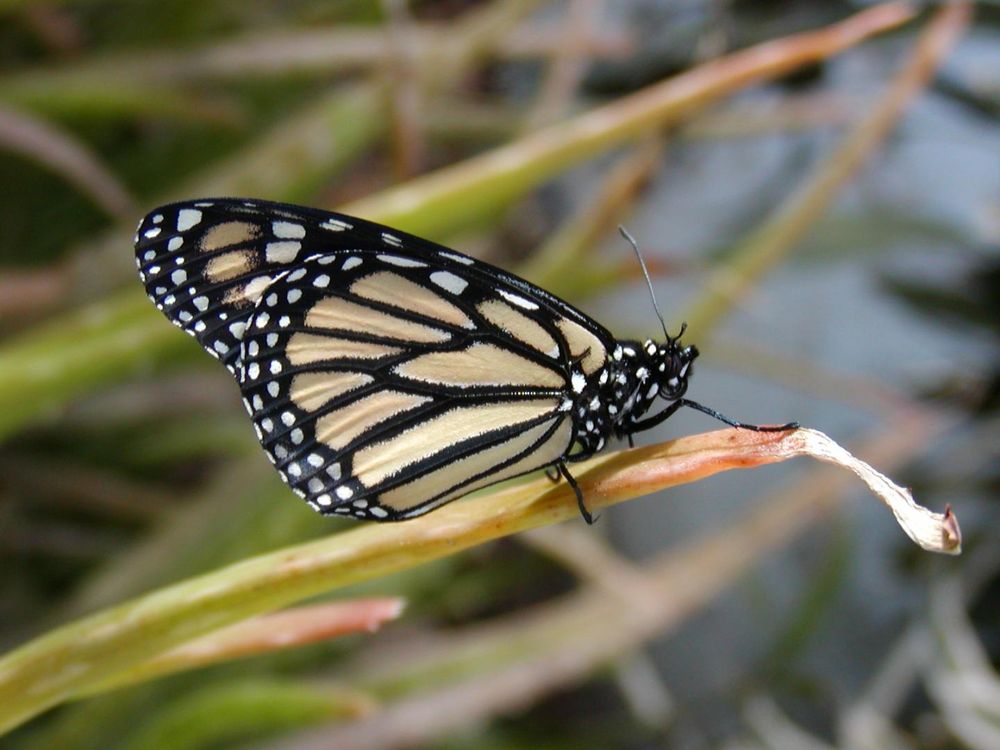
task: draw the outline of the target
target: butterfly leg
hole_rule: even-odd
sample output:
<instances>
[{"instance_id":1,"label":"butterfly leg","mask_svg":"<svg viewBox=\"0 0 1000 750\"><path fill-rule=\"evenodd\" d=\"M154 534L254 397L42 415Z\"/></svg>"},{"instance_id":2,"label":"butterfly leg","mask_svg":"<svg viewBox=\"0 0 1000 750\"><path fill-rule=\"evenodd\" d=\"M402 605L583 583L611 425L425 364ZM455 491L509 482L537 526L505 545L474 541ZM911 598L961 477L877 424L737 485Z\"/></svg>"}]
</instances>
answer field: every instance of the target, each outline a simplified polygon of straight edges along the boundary
<instances>
[{"instance_id":1,"label":"butterfly leg","mask_svg":"<svg viewBox=\"0 0 1000 750\"><path fill-rule=\"evenodd\" d=\"M546 476L551 482L556 483L559 481L561 475L559 470L556 465L546 467L544 471Z\"/></svg>"},{"instance_id":2,"label":"butterfly leg","mask_svg":"<svg viewBox=\"0 0 1000 750\"><path fill-rule=\"evenodd\" d=\"M563 461L553 465L562 477L564 477L573 490L575 494L579 511L585 522L589 525L593 525L600 516L593 516L586 507L582 491Z\"/></svg>"}]
</instances>

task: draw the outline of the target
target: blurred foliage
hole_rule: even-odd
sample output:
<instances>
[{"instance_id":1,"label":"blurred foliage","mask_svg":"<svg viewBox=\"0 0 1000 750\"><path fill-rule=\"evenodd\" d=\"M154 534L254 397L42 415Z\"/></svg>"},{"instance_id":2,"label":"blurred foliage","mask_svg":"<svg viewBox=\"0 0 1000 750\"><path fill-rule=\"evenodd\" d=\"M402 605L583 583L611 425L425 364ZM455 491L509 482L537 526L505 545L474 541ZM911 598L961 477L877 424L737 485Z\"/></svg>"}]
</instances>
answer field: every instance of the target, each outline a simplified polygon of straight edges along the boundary
<instances>
[{"instance_id":1,"label":"blurred foliage","mask_svg":"<svg viewBox=\"0 0 1000 750\"><path fill-rule=\"evenodd\" d=\"M898 183L878 172L907 138L907 120L863 171L828 187L820 206L746 282L767 297L771 277L793 278L775 298L798 300L816 279L854 273L874 290L869 300L844 299L832 327L860 311L849 335L862 341L874 306L904 310L899 328L914 345L912 376L879 383L870 359L832 364L834 342L804 336L789 304L765 324L792 342L781 373L769 372L767 342L739 364L742 373L787 385L789 409L823 402L830 421L865 410L840 394L885 388L909 410L946 410L958 425L909 457L908 479L929 506L960 505L972 552L959 562L919 559L891 533L840 517L741 580L730 597L716 592L677 620L707 608L736 623L729 629L671 622L653 652L652 675L634 665L656 634L642 632L601 664L550 682L528 668L574 639L558 628L560 614L588 597L607 599L655 565L680 566L688 546L669 559L631 561L639 545L608 517L588 554L562 558L524 538L500 541L338 592L338 597L387 593L408 599L405 619L376 636L364 634L212 666L63 705L0 740L11 749L316 747L326 731L344 747L403 747L408 730L434 748L778 747L789 731L844 747L997 748L997 705L981 705L968 680L997 691L1000 633L996 453L1000 396L998 198L948 213L947 184L923 203L907 191L907 176L938 168L928 153L908 150ZM842 20L858 10L852 3L468 2L171 0L155 3L0 0L0 108L52 124L111 173L136 206L216 191L398 215L501 265L516 267L545 226L550 243L521 267L560 294L604 313L608 327L625 333L647 304L635 271L593 252L602 241L625 257L612 229L626 219L640 238L655 276L693 310L718 289L687 299L687 291L730 272L762 229L831 172L825 162L849 127L890 97L885 87L929 21L926 15L837 66L819 53L791 64L763 98L734 94L750 81L720 87L721 103L703 113L700 101L679 101L588 143L568 126L546 151L521 151L539 111L555 111L558 123L738 48ZM291 497L260 455L231 385L150 307L130 275L133 216L110 216L95 197L100 181L81 184L14 145L26 133L0 129L0 627L4 652L60 624L173 582L348 527L321 519ZM986 9L945 73L926 95L960 125L966 146L995 158L998 97L997 13ZM401 79L386 30L430 34ZM518 176L475 169L492 147L530 158ZM359 34L349 62L306 42L317 32ZM705 318L765 319L776 307L735 304L731 295ZM261 53L221 74L205 61L256 39ZM601 632L627 628L639 605L628 599L616 610L604 608ZM422 177L450 164L467 168L466 181L428 188ZM727 231L672 235L659 215ZM394 214L392 197L417 196L422 215ZM713 672L714 654L730 651L722 634L734 637L733 663ZM832 200L850 177L864 184L841 204ZM715 505L721 485L709 485L692 505ZM863 417L893 425L900 415L889 408ZM918 355L941 346L929 378ZM705 547L724 538L705 515ZM669 509L643 524L652 529L673 524ZM733 193L734 171L760 177ZM811 366L846 386L837 390L809 374ZM415 113L400 100L405 86L418 93ZM470 726L451 716L470 703Z\"/></svg>"}]
</instances>

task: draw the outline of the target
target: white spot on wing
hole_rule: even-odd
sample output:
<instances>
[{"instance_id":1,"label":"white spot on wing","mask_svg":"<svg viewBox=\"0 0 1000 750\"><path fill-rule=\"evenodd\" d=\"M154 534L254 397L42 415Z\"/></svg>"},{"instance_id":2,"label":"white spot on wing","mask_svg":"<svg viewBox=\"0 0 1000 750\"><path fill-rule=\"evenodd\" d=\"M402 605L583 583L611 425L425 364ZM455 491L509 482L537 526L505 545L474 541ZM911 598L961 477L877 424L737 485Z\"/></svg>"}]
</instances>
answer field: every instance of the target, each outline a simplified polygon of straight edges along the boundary
<instances>
[{"instance_id":1,"label":"white spot on wing","mask_svg":"<svg viewBox=\"0 0 1000 750\"><path fill-rule=\"evenodd\" d=\"M284 239L299 239L304 238L306 233L303 225L285 221L276 221L272 223L272 229L275 236Z\"/></svg>"},{"instance_id":2,"label":"white spot on wing","mask_svg":"<svg viewBox=\"0 0 1000 750\"><path fill-rule=\"evenodd\" d=\"M362 264L362 259L356 256L352 256L347 259L343 264L342 269L346 271L358 266Z\"/></svg>"},{"instance_id":3,"label":"white spot on wing","mask_svg":"<svg viewBox=\"0 0 1000 750\"><path fill-rule=\"evenodd\" d=\"M415 259L399 256L381 254L377 256L379 260L389 264L401 267L425 267L426 263Z\"/></svg>"},{"instance_id":4,"label":"white spot on wing","mask_svg":"<svg viewBox=\"0 0 1000 750\"><path fill-rule=\"evenodd\" d=\"M454 253L441 251L440 253L441 256L465 265L472 265L476 262L472 258Z\"/></svg>"},{"instance_id":5,"label":"white spot on wing","mask_svg":"<svg viewBox=\"0 0 1000 750\"><path fill-rule=\"evenodd\" d=\"M498 290L500 295L513 304L528 310L538 310L538 305L537 304L516 294L500 289L502 290Z\"/></svg>"},{"instance_id":6,"label":"white spot on wing","mask_svg":"<svg viewBox=\"0 0 1000 750\"><path fill-rule=\"evenodd\" d=\"M320 228L330 231L344 231L353 228L353 225L341 220L331 218L320 224Z\"/></svg>"},{"instance_id":7,"label":"white spot on wing","mask_svg":"<svg viewBox=\"0 0 1000 750\"><path fill-rule=\"evenodd\" d=\"M178 214L176 227L178 231L186 231L199 223L202 219L202 211L195 209L181 209Z\"/></svg>"},{"instance_id":8,"label":"white spot on wing","mask_svg":"<svg viewBox=\"0 0 1000 750\"><path fill-rule=\"evenodd\" d=\"M268 243L266 247L266 258L268 262L275 263L289 263L294 261L301 247L301 243L297 241L280 241Z\"/></svg>"},{"instance_id":9,"label":"white spot on wing","mask_svg":"<svg viewBox=\"0 0 1000 750\"><path fill-rule=\"evenodd\" d=\"M448 271L439 271L431 274L430 278L433 283L449 292L457 295L461 294L468 285L466 280Z\"/></svg>"}]
</instances>

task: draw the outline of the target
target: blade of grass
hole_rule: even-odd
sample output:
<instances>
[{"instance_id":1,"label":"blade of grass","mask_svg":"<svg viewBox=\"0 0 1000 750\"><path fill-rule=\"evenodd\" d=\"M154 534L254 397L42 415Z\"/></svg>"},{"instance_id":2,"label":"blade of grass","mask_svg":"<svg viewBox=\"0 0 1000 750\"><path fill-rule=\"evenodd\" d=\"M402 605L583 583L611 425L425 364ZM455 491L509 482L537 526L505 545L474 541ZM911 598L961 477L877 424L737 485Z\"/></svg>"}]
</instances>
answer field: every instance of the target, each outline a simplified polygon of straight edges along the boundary
<instances>
[{"instance_id":1,"label":"blade of grass","mask_svg":"<svg viewBox=\"0 0 1000 750\"><path fill-rule=\"evenodd\" d=\"M908 105L925 87L967 26L971 17L971 5L965 2L945 3L921 34L907 60L889 85L885 94L872 111L850 130L839 146L790 197L774 216L758 229L722 264L707 279L704 292L683 318L702 340L738 299L749 291L758 279L784 259L830 204L844 185L858 172L887 136Z\"/></svg>"},{"instance_id":2,"label":"blade of grass","mask_svg":"<svg viewBox=\"0 0 1000 750\"><path fill-rule=\"evenodd\" d=\"M400 524L373 524L324 539L252 558L209 574L171 586L50 632L0 659L0 731L14 727L42 710L79 695L95 685L168 649L219 628L329 590L406 569L512 533L574 517L577 512L574 494L563 484L553 486L544 478L442 508L434 513ZM961 541L954 515L930 513L916 506L909 494L862 464L819 433L802 429L781 434L726 430L689 437L655 446L612 454L580 465L576 474L592 510L727 470L760 466L807 454L833 463L843 461L891 506L907 533L926 548L956 553Z\"/></svg>"},{"instance_id":3,"label":"blade of grass","mask_svg":"<svg viewBox=\"0 0 1000 750\"><path fill-rule=\"evenodd\" d=\"M146 720L137 723L134 733L117 746L122 750L174 750L181 747L190 750L217 748L234 742L294 728L325 723L333 719L358 717L371 713L375 706L371 698L357 692L324 685L306 684L299 681L257 678L207 687L182 696L163 707Z\"/></svg>"},{"instance_id":4,"label":"blade of grass","mask_svg":"<svg viewBox=\"0 0 1000 750\"><path fill-rule=\"evenodd\" d=\"M209 96L200 92L185 91L168 85L146 85L117 80L121 67L102 78L66 74L50 78L45 74L30 74L0 79L0 99L5 103L49 117L85 121L119 120L125 118L155 118L159 120L230 128L241 121L245 113L235 98L218 91Z\"/></svg>"},{"instance_id":5,"label":"blade of grass","mask_svg":"<svg viewBox=\"0 0 1000 750\"><path fill-rule=\"evenodd\" d=\"M112 217L120 220L133 215L137 212L137 204L125 187L117 178L84 143L67 131L34 116L0 106L0 146L18 153L50 169L77 188Z\"/></svg>"}]
</instances>

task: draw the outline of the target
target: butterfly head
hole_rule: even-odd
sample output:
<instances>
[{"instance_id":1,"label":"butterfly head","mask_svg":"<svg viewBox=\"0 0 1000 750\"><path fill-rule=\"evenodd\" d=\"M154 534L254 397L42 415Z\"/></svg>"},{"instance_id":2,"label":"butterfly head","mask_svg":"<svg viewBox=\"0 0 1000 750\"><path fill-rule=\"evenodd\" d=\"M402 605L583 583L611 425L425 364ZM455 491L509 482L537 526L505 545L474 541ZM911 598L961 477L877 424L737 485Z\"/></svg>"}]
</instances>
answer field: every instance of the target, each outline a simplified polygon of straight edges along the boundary
<instances>
[{"instance_id":1,"label":"butterfly head","mask_svg":"<svg viewBox=\"0 0 1000 750\"><path fill-rule=\"evenodd\" d=\"M659 347L658 356L659 364L658 369L661 374L659 380L659 397L671 401L681 398L686 392L693 362L699 355L698 349L692 345L682 347L676 339L671 339Z\"/></svg>"}]
</instances>

